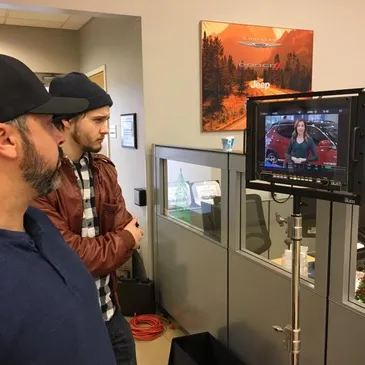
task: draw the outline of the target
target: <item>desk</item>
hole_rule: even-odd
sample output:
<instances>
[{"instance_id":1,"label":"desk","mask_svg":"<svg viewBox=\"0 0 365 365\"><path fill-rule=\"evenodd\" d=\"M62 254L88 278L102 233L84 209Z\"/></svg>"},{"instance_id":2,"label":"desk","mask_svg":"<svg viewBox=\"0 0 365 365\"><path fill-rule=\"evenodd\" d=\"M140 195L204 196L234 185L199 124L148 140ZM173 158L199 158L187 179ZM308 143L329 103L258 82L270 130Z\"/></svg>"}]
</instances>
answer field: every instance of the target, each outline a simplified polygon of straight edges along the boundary
<instances>
[{"instance_id":1,"label":"desk","mask_svg":"<svg viewBox=\"0 0 365 365\"><path fill-rule=\"evenodd\" d=\"M355 290L357 290L359 286L360 282L360 281L365 274L364 272L360 271L356 271L356 279ZM269 260L272 262L276 264L277 265L282 266L282 259L280 256L280 258ZM311 256L308 255L307 258L307 262L309 263L311 262L315 262L315 258Z\"/></svg>"},{"instance_id":2,"label":"desk","mask_svg":"<svg viewBox=\"0 0 365 365\"><path fill-rule=\"evenodd\" d=\"M270 262L272 262L280 266L282 266L282 257L279 258L270 260L272 261ZM315 258L311 256L308 255L307 257L307 261L308 263L310 262L314 262L315 260Z\"/></svg>"}]
</instances>

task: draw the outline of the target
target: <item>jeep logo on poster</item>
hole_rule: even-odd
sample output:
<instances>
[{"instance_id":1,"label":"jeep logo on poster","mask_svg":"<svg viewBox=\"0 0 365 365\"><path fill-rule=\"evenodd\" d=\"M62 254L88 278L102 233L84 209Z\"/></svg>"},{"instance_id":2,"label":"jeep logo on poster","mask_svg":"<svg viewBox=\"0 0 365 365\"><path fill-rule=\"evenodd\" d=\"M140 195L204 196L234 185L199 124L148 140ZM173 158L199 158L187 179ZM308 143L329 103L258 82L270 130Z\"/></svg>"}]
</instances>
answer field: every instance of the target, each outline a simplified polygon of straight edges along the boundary
<instances>
[{"instance_id":1,"label":"jeep logo on poster","mask_svg":"<svg viewBox=\"0 0 365 365\"><path fill-rule=\"evenodd\" d=\"M250 87L253 88L260 89L264 89L266 90L270 88L270 83L268 82L261 82L254 80L254 81L250 83Z\"/></svg>"}]
</instances>

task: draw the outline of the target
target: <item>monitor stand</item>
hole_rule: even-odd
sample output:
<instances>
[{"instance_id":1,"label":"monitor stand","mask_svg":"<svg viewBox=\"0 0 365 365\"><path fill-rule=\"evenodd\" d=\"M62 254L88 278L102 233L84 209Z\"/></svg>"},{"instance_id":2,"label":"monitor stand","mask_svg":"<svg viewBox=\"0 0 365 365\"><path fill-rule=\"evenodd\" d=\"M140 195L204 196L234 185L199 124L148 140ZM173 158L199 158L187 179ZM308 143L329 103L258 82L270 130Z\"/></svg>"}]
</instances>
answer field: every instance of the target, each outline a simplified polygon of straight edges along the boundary
<instances>
[{"instance_id":1,"label":"monitor stand","mask_svg":"<svg viewBox=\"0 0 365 365\"><path fill-rule=\"evenodd\" d=\"M300 273L300 257L302 237L302 216L300 212L301 200L300 196L294 194L293 201L293 213L288 219L288 228L287 232L292 244L292 261L291 284L291 324L287 325L284 329L278 325L273 326L274 330L278 332L283 332L285 335L285 342L286 348L289 353L290 365L299 365L299 356L301 348L301 330L299 324L299 307Z\"/></svg>"}]
</instances>

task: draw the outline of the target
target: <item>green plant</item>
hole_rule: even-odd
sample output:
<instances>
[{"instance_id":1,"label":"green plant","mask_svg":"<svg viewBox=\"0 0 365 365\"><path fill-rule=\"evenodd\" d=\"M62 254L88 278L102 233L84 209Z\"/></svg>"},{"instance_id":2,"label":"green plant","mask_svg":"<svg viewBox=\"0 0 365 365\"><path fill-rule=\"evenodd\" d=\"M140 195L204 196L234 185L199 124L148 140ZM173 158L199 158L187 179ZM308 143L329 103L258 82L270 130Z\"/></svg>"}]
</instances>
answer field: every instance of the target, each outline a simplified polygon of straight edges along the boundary
<instances>
[{"instance_id":1,"label":"green plant","mask_svg":"<svg viewBox=\"0 0 365 365\"><path fill-rule=\"evenodd\" d=\"M362 303L365 303L365 275L361 278L360 283L358 289L356 290L355 297L356 300Z\"/></svg>"}]
</instances>

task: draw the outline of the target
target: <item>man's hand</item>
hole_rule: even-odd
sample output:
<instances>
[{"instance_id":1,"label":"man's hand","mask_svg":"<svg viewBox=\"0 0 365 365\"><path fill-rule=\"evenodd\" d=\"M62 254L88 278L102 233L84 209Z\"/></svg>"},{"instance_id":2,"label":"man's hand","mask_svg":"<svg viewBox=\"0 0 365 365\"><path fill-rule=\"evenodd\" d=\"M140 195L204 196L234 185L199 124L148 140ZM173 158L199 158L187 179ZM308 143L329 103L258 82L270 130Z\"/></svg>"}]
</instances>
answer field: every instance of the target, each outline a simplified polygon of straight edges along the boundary
<instances>
[{"instance_id":1,"label":"man's hand","mask_svg":"<svg viewBox=\"0 0 365 365\"><path fill-rule=\"evenodd\" d=\"M144 234L142 229L138 228L137 225L137 219L135 216L133 219L124 229L129 231L133 236L135 240L135 247L134 245L133 249L138 249L140 246L140 242Z\"/></svg>"},{"instance_id":2,"label":"man's hand","mask_svg":"<svg viewBox=\"0 0 365 365\"><path fill-rule=\"evenodd\" d=\"M295 163L300 163L300 159L293 156L292 158L291 156L292 161Z\"/></svg>"}]
</instances>

